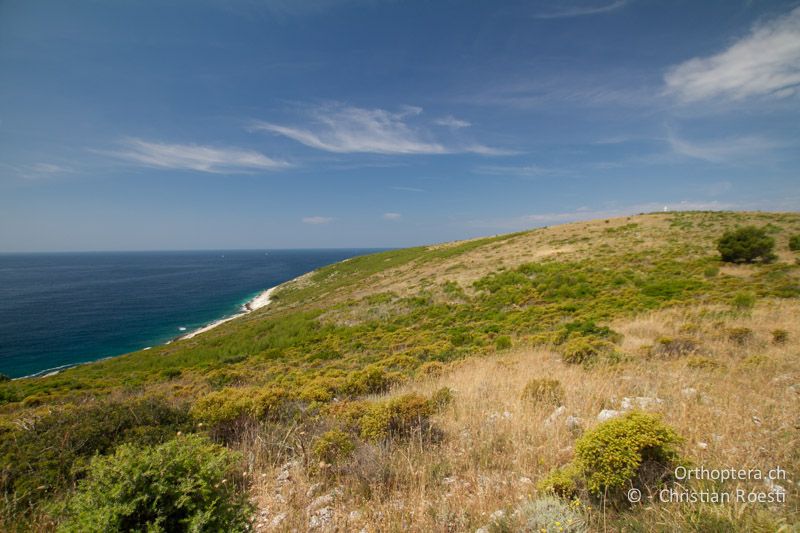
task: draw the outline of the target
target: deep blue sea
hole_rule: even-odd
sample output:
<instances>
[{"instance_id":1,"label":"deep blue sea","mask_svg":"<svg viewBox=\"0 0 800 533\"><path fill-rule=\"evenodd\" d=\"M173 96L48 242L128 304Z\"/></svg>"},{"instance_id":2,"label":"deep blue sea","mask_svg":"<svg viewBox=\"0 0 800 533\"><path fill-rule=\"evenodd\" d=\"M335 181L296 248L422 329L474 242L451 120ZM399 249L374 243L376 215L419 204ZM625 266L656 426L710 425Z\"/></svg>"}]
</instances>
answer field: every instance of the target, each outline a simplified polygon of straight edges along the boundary
<instances>
[{"instance_id":1,"label":"deep blue sea","mask_svg":"<svg viewBox=\"0 0 800 533\"><path fill-rule=\"evenodd\" d=\"M324 265L377 250L323 250L212 251L24 254L0 254L0 373L13 377L25 376L60 367L125 353L160 344L219 319L239 312L243 304L262 291Z\"/></svg>"}]
</instances>

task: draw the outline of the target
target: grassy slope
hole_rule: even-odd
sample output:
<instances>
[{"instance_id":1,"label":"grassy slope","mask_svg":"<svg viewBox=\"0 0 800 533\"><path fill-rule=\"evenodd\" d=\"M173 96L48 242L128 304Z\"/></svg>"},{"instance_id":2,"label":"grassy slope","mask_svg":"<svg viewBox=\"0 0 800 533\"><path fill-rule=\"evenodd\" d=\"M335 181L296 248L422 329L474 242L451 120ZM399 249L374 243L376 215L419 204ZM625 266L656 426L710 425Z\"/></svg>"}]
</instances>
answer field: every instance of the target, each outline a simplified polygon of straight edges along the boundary
<instances>
[{"instance_id":1,"label":"grassy slope","mask_svg":"<svg viewBox=\"0 0 800 533\"><path fill-rule=\"evenodd\" d=\"M108 394L157 392L188 400L223 387L280 385L308 399L341 396L363 367L376 368L402 388L431 388L430 382L407 381L425 361L466 361L439 380L459 390L455 410L438 420L447 435L443 449L448 465L439 465L421 449L407 486L399 485L381 498L416 506L432 505L418 520L420 529L441 529L446 508L457 514L458 529L481 526L482 513L509 506L513 500L510 479L536 478L569 456L570 438L562 432L534 430L546 413L521 413L518 389L525 377L546 374L564 380L573 412L591 421L593 411L622 396L651 394L678 399L680 390L706 380L716 383L717 412L705 406L674 405L681 415L667 417L688 439L689 450L694 439L709 439L707 416L724 420L723 438L734 439L737 426L759 409L772 436L754 436L744 447L713 448L717 464L737 466L761 447L773 446L758 456L765 465L774 458L797 474L797 436L789 429L781 401L796 411L797 399L783 390L799 379L795 344L775 348L765 341L772 323L797 324L800 270L787 246L789 236L800 233L799 214L733 213L667 213L571 224L492 238L387 252L353 259L321 269L283 286L270 306L192 339L71 369L51 377L0 384L0 420L33 419L57 405ZM590 370L560 363L551 347L562 339L570 324L581 327L591 320L625 334L610 366L600 365ZM776 239L780 259L772 265L738 266L720 265L713 242L726 229L749 223L767 227ZM687 367L686 358L658 362L645 357L648 345L693 323L704 357L721 363L713 370ZM453 488L440 486L445 471L475 484L484 477L498 481L487 498L464 490L458 501L441 499ZM726 344L718 333L738 321L745 322L759 334L752 350ZM507 430L473 427L490 411L502 411L505 406L517 416ZM730 303L736 295L759 302L749 317L730 312ZM684 520L671 509L655 509L630 520ZM387 506L379 518L364 518L366 526L388 527L394 514ZM467 449L458 442L465 428L478 432ZM771 512L777 520L797 511L795 504ZM473 360L466 356L496 354L503 359ZM365 504L363 497L353 496L348 508ZM481 373L491 371L496 382L481 381ZM764 364L752 361L742 366L749 356L764 356ZM401 460L402 455L384 457L388 465ZM276 505L266 496L261 496L271 513ZM288 509L304 504L302 498L290 501ZM787 325L794 340L800 332Z\"/></svg>"}]
</instances>

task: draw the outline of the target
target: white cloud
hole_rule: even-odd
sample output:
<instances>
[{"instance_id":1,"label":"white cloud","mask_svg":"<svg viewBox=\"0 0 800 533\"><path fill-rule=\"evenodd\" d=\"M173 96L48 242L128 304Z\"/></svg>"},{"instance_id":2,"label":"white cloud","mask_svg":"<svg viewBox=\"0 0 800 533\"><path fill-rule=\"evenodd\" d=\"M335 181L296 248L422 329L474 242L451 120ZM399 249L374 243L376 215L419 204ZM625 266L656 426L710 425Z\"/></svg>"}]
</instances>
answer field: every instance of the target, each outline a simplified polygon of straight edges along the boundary
<instances>
[{"instance_id":1,"label":"white cloud","mask_svg":"<svg viewBox=\"0 0 800 533\"><path fill-rule=\"evenodd\" d=\"M712 141L696 142L677 137L673 132L669 132L666 140L675 154L715 163L738 161L762 154L779 147L779 144L759 136L754 135L728 138Z\"/></svg>"},{"instance_id":2,"label":"white cloud","mask_svg":"<svg viewBox=\"0 0 800 533\"><path fill-rule=\"evenodd\" d=\"M487 156L503 156L520 154L520 152L513 150L495 148L479 144L472 144L463 149L464 152Z\"/></svg>"},{"instance_id":3,"label":"white cloud","mask_svg":"<svg viewBox=\"0 0 800 533\"><path fill-rule=\"evenodd\" d=\"M272 171L290 167L289 163L267 157L259 152L234 148L221 148L192 144L171 144L145 141L137 138L129 138L121 141L122 149L117 151L98 152L148 167L182 170L190 170L211 173L236 173L260 171Z\"/></svg>"},{"instance_id":4,"label":"white cloud","mask_svg":"<svg viewBox=\"0 0 800 533\"><path fill-rule=\"evenodd\" d=\"M308 224L315 225L319 225L328 224L334 220L334 219L330 217L318 216L311 216L307 217L304 217L301 219L303 223Z\"/></svg>"},{"instance_id":5,"label":"white cloud","mask_svg":"<svg viewBox=\"0 0 800 533\"><path fill-rule=\"evenodd\" d=\"M597 14L609 12L622 8L629 3L629 0L616 0L609 3L595 5L583 4L564 7L556 11L544 12L535 14L533 18L546 19L567 18Z\"/></svg>"},{"instance_id":6,"label":"white cloud","mask_svg":"<svg viewBox=\"0 0 800 533\"><path fill-rule=\"evenodd\" d=\"M380 109L365 109L338 105L321 107L312 112L313 128L303 128L286 126L265 122L256 122L251 129L268 131L282 135L313 148L336 153L422 154L438 154L447 153L447 149L439 143L424 139L421 134L411 129L404 120L409 114L408 108L404 112L394 113Z\"/></svg>"},{"instance_id":7,"label":"white cloud","mask_svg":"<svg viewBox=\"0 0 800 533\"><path fill-rule=\"evenodd\" d=\"M597 71L566 72L558 75L533 74L529 79L503 80L488 80L485 86L476 93L464 97L464 101L475 104L486 105L495 105L520 109L543 109L548 110L565 105L583 108L617 106L629 108L633 107L654 106L657 100L658 85L654 85L648 75L622 68Z\"/></svg>"},{"instance_id":8,"label":"white cloud","mask_svg":"<svg viewBox=\"0 0 800 533\"><path fill-rule=\"evenodd\" d=\"M481 174L503 176L528 177L534 177L560 175L565 175L569 173L565 168L549 168L534 164L528 165L509 166L499 165L486 165L480 166L474 169L475 173Z\"/></svg>"},{"instance_id":9,"label":"white cloud","mask_svg":"<svg viewBox=\"0 0 800 533\"><path fill-rule=\"evenodd\" d=\"M770 95L774 97L785 97L795 94L800 86L800 6L786 15L754 27L748 36L741 39L721 53L708 57L691 59L670 69L664 76L667 91L686 103L721 97L736 101L747 97Z\"/></svg>"},{"instance_id":10,"label":"white cloud","mask_svg":"<svg viewBox=\"0 0 800 533\"><path fill-rule=\"evenodd\" d=\"M382 218L386 220L396 221L401 219L402 215L399 213L391 212L387 212L382 215Z\"/></svg>"},{"instance_id":11,"label":"white cloud","mask_svg":"<svg viewBox=\"0 0 800 533\"><path fill-rule=\"evenodd\" d=\"M449 115L435 120L434 124L441 126L446 127L453 129L460 129L470 127L471 123L465 120L459 119L451 115Z\"/></svg>"},{"instance_id":12,"label":"white cloud","mask_svg":"<svg viewBox=\"0 0 800 533\"><path fill-rule=\"evenodd\" d=\"M51 178L65 174L70 174L75 171L68 167L52 163L46 163L40 162L38 163L20 165L0 164L0 166L7 169L19 178L27 180L35 180Z\"/></svg>"},{"instance_id":13,"label":"white cloud","mask_svg":"<svg viewBox=\"0 0 800 533\"><path fill-rule=\"evenodd\" d=\"M403 186L392 186L391 189L400 191L409 192L421 193L426 192L426 190L419 188Z\"/></svg>"},{"instance_id":14,"label":"white cloud","mask_svg":"<svg viewBox=\"0 0 800 533\"><path fill-rule=\"evenodd\" d=\"M473 153L484 155L501 155L507 152L481 145L463 146L448 146L437 140L428 132L421 128L413 127L409 122L408 118L420 116L422 108L411 106L403 106L400 112L392 112L381 109L367 109L334 104L320 107L310 110L311 123L304 127L288 126L262 121L255 121L251 126L251 130L272 132L286 137L313 148L334 153L362 153L407 155L412 154L426 154Z\"/></svg>"}]
</instances>

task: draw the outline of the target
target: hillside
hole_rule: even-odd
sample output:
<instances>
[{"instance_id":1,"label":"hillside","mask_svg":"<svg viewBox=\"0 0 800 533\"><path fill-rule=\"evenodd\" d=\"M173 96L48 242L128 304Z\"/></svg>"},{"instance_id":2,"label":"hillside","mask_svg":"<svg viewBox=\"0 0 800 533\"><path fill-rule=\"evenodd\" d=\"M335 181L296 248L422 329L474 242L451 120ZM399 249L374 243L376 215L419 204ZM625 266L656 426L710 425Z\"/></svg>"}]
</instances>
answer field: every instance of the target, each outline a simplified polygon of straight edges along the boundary
<instances>
[{"instance_id":1,"label":"hillside","mask_svg":"<svg viewBox=\"0 0 800 533\"><path fill-rule=\"evenodd\" d=\"M788 239L800 233L800 213L687 212L660 213L576 223L474 240L378 253L325 267L281 286L269 306L190 339L70 369L53 376L0 383L0 426L4 529L54 530L63 513L55 502L66 502L94 454L109 454L125 441L150 446L169 440L175 433L199 433L242 453L242 476L235 481L254 501L258 530L475 531L513 531L530 526L530 507L548 491L542 483L554 469L575 463L577 441L599 424L600 411L656 413L677 434L676 454L687 466L786 470L786 479L776 482L787 498L783 503L663 503L647 500L632 507L577 486L571 509L587 526L549 524L544 530L673 531L792 531L800 527L800 352L800 255L789 250ZM762 227L775 239L776 260L767 264L721 263L715 242L724 231L743 225ZM525 386L537 379L558 380L542 399ZM737 485L754 491L752 479Z\"/></svg>"}]
</instances>

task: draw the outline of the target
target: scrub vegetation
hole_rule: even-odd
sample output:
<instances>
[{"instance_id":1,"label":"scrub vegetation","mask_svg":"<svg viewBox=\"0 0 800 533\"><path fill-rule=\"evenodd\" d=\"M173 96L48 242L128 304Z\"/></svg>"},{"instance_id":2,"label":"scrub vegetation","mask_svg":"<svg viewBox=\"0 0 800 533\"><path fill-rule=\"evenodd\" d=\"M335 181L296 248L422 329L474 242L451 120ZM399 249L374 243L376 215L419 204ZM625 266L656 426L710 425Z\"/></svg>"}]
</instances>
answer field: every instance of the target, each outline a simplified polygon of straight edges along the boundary
<instances>
[{"instance_id":1,"label":"scrub vegetation","mask_svg":"<svg viewBox=\"0 0 800 533\"><path fill-rule=\"evenodd\" d=\"M245 513L256 530L473 531L484 526L489 531L676 531L790 531L800 526L798 506L800 381L800 266L790 244L800 232L800 214L689 212L652 214L564 225L469 241L392 251L350 259L312 272L278 288L271 305L190 339L69 369L52 376L0 382L0 530L68 530L97 523L101 506L113 506L117 522L101 525L115 531L166 523L166 530L238 529ZM746 488L784 494L786 503L664 503L651 499L674 481L669 474L676 464L786 470L788 479ZM165 464L164 497L173 502L169 516L148 515L139 504L152 510L150 480L131 488L114 476L130 467L148 472ZM204 522L203 502L225 505L225 524ZM739 259L724 256L729 248L753 252L741 229L755 236L759 256ZM198 484L169 486L172 465ZM218 467L203 471L205 461L189 461L189 444ZM624 493L633 486L644 494L641 504L629 504ZM698 490L709 483L697 480L688 485Z\"/></svg>"}]
</instances>

